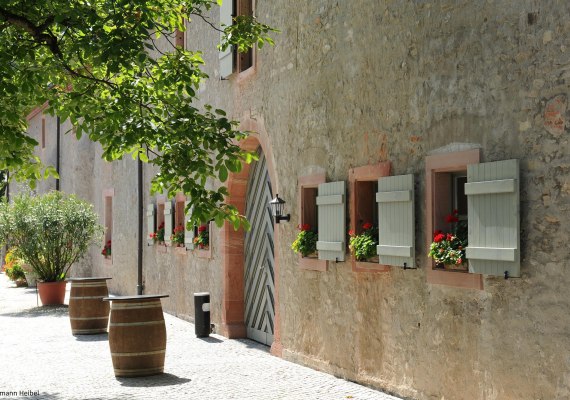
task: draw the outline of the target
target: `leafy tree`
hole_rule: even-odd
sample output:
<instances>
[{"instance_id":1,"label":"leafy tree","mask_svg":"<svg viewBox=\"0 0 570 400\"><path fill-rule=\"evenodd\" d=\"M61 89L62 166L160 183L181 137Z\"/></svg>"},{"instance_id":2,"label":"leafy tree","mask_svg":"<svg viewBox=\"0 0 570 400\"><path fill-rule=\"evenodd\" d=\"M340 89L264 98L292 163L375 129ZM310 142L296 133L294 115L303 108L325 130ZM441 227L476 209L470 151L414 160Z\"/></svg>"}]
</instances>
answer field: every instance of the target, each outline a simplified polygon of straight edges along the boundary
<instances>
[{"instance_id":1,"label":"leafy tree","mask_svg":"<svg viewBox=\"0 0 570 400\"><path fill-rule=\"evenodd\" d=\"M209 10L222 4L222 0L0 0L0 107L3 111L0 115L0 169L9 170L12 177L19 180L30 180L32 187L40 177L57 176L54 168L42 165L33 152L38 143L26 135L26 114L33 108L48 102L47 113L71 120L78 138L85 134L103 146L103 158L109 161L120 159L128 154L159 167L161 172L152 180L152 193L184 191L193 207L193 223L214 219L219 226L227 219L237 228L248 223L235 208L225 203L227 188L205 189L207 178L217 178L223 183L231 172L240 171L243 162L250 162L255 156L241 150L237 144L247 133L237 131L237 123L228 119L223 111L208 105L199 110L194 104L199 83L208 77L202 70L204 62L200 51L189 51L174 46L166 53L160 51L159 40L170 40L175 29L184 30L184 19L190 21L195 18L206 21L210 28L226 32L219 48L235 45L242 52L256 44L273 43L269 35L273 29L251 17L237 17L231 27L219 26L209 18Z\"/></svg>"}]
</instances>

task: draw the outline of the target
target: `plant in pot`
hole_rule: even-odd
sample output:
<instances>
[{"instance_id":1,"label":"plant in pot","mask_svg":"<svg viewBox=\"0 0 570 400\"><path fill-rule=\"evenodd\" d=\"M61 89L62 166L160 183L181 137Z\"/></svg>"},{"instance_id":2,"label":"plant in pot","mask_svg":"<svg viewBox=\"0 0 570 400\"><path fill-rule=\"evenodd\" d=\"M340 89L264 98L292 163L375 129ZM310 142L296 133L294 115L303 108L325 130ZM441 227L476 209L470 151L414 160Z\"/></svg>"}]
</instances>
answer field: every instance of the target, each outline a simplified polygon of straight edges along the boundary
<instances>
[{"instance_id":1,"label":"plant in pot","mask_svg":"<svg viewBox=\"0 0 570 400\"><path fill-rule=\"evenodd\" d=\"M193 241L196 246L200 249L205 249L209 248L209 232L206 225L201 225L198 229L198 234L194 239Z\"/></svg>"},{"instance_id":2,"label":"plant in pot","mask_svg":"<svg viewBox=\"0 0 570 400\"><path fill-rule=\"evenodd\" d=\"M308 257L316 254L317 249L318 233L311 230L311 226L308 224L303 224L298 226L299 232L295 240L291 245L291 249L298 253L300 253L302 257Z\"/></svg>"},{"instance_id":3,"label":"plant in pot","mask_svg":"<svg viewBox=\"0 0 570 400\"><path fill-rule=\"evenodd\" d=\"M13 203L0 203L0 242L8 243L15 248L15 254L31 266L38 278L38 290L43 304L63 304L65 293L65 279L70 267L86 253L90 245L99 241L104 228L98 223L98 216L94 211L92 205L79 199L73 195L67 195L60 192L50 192L43 195L33 196L29 194L23 194L15 197Z\"/></svg>"},{"instance_id":4,"label":"plant in pot","mask_svg":"<svg viewBox=\"0 0 570 400\"><path fill-rule=\"evenodd\" d=\"M173 233L171 236L171 240L173 244L177 247L181 247L184 246L185 235L185 231L184 226L180 225L175 228L174 227Z\"/></svg>"},{"instance_id":5,"label":"plant in pot","mask_svg":"<svg viewBox=\"0 0 570 400\"><path fill-rule=\"evenodd\" d=\"M459 219L457 210L453 210L453 212L445 217L445 223L450 225L450 232L444 232L440 230L435 231L428 255L435 261L437 269L443 269L459 271L467 271L468 269L465 250L467 246L467 222Z\"/></svg>"},{"instance_id":6,"label":"plant in pot","mask_svg":"<svg viewBox=\"0 0 570 400\"><path fill-rule=\"evenodd\" d=\"M370 261L377 256L378 236L378 228L374 226L371 222L366 222L361 225L362 231L359 235L353 230L349 230L349 249L357 261Z\"/></svg>"}]
</instances>

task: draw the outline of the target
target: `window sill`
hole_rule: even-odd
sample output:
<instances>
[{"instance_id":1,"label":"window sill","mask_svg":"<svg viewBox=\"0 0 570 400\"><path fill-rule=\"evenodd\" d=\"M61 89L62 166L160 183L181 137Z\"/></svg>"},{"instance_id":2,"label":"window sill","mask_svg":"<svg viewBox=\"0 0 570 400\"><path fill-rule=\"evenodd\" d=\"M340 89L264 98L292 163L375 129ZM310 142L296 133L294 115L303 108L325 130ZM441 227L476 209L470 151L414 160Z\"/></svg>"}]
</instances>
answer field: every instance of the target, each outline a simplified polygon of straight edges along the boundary
<instances>
[{"instance_id":1,"label":"window sill","mask_svg":"<svg viewBox=\"0 0 570 400\"><path fill-rule=\"evenodd\" d=\"M182 246L183 247L176 246L178 247L173 247L174 253L178 255L185 255L187 254L187 250L186 247Z\"/></svg>"},{"instance_id":2,"label":"window sill","mask_svg":"<svg viewBox=\"0 0 570 400\"><path fill-rule=\"evenodd\" d=\"M380 273L391 272L391 266L381 264L374 262L356 261L354 257L351 256L352 268L352 272L375 272Z\"/></svg>"},{"instance_id":3,"label":"window sill","mask_svg":"<svg viewBox=\"0 0 570 400\"><path fill-rule=\"evenodd\" d=\"M195 248L194 252L198 258L211 259L212 257L211 247L207 248L209 249L203 249Z\"/></svg>"},{"instance_id":4,"label":"window sill","mask_svg":"<svg viewBox=\"0 0 570 400\"><path fill-rule=\"evenodd\" d=\"M328 270L327 261L325 260L319 260L318 258L302 257L299 254L299 268L305 270L310 270L322 272L326 272Z\"/></svg>"},{"instance_id":5,"label":"window sill","mask_svg":"<svg viewBox=\"0 0 570 400\"><path fill-rule=\"evenodd\" d=\"M435 284L467 289L483 290L483 278L481 274L474 274L462 271L434 269L431 263L427 268L427 284Z\"/></svg>"},{"instance_id":6,"label":"window sill","mask_svg":"<svg viewBox=\"0 0 570 400\"><path fill-rule=\"evenodd\" d=\"M158 243L156 247L156 251L159 253L167 253L167 246L163 243Z\"/></svg>"}]
</instances>

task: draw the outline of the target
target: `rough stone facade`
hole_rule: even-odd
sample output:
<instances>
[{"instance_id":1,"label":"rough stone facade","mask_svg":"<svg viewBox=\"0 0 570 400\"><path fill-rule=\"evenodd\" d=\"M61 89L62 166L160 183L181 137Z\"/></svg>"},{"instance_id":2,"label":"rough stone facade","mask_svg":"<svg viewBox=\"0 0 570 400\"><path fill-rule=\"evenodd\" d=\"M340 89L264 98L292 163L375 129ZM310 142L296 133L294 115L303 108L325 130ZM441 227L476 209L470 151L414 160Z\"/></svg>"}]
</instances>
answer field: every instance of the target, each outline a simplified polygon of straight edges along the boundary
<instances>
[{"instance_id":1,"label":"rough stone facade","mask_svg":"<svg viewBox=\"0 0 570 400\"><path fill-rule=\"evenodd\" d=\"M570 298L567 293L570 226L570 112L567 105L570 94L570 3L563 1L418 1L396 2L356 1L256 1L255 12L261 20L281 30L274 47L255 52L255 68L220 81L215 46L219 36L196 19L186 34L188 48L205 49L206 71L211 77L200 90L200 101L226 109L234 119L254 124L274 168L273 188L287 201L293 222L279 225L276 246L280 353L284 358L415 399L561 399L570 398ZM428 283L427 273L432 264L426 256L431 232L426 231L426 156L479 148L482 162L520 159L520 200L521 278L482 277L482 290ZM297 184L299 177L324 170L328 181L348 180L349 169L389 161L392 175L415 174L416 270L393 267L382 273L354 272L350 262L329 263L327 272L302 270L290 246L297 232L299 194ZM98 248L75 274L112 275L111 292L134 295L136 289L137 219L136 165L130 158L107 165L101 161L99 145L65 136L62 148L62 190L75 192L93 202L102 213L104 189L113 189L113 264L103 261ZM213 323L222 324L224 281L231 278L224 272L224 230L213 229L211 258L199 258L192 251L181 254L145 245L143 257L145 292L170 294L163 304L167 311L186 318L193 318L193 291L211 291ZM145 165L145 205L154 201L146 189L154 171ZM37 135L37 116L30 120L30 132ZM212 20L218 19L218 10L212 10ZM46 161L53 162L53 156L45 154Z\"/></svg>"}]
</instances>

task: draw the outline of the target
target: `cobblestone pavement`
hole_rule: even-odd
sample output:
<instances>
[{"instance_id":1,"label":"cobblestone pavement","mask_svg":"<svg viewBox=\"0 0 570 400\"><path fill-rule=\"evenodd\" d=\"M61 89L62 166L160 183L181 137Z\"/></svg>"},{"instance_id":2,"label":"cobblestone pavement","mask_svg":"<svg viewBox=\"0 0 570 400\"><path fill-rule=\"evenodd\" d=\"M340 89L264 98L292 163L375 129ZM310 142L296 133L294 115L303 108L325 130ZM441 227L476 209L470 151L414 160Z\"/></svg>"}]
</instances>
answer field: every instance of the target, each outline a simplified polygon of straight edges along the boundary
<instances>
[{"instance_id":1,"label":"cobblestone pavement","mask_svg":"<svg viewBox=\"0 0 570 400\"><path fill-rule=\"evenodd\" d=\"M216 335L203 339L195 338L193 324L165 314L168 339L164 374L145 378L115 378L106 334L73 337L71 330L66 306L37 307L35 290L15 287L0 273L0 398L73 399L324 399L362 399L397 400L397 398L281 359L270 355L267 347L248 340L232 340Z\"/></svg>"}]
</instances>

